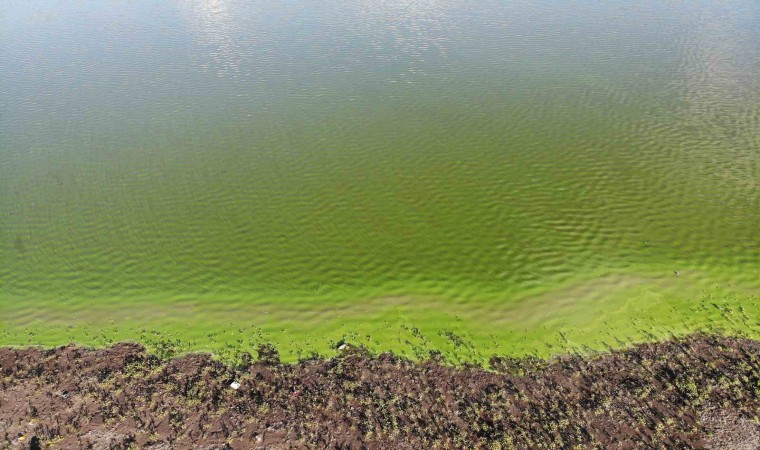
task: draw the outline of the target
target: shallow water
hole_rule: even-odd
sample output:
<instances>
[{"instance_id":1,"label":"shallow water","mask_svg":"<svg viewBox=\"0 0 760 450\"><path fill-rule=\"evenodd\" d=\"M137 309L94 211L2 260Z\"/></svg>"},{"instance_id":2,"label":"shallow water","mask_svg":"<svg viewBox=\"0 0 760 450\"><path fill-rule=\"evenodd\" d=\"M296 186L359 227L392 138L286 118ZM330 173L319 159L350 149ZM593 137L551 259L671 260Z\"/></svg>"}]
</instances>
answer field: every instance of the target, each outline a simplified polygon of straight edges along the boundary
<instances>
[{"instance_id":1,"label":"shallow water","mask_svg":"<svg viewBox=\"0 0 760 450\"><path fill-rule=\"evenodd\" d=\"M256 329L283 346L319 345L346 335L367 337L379 349L405 347L398 331L417 327L436 339L452 328L489 350L510 346L525 351L546 345L592 344L651 331L678 332L713 326L753 333L760 328L760 9L755 0L670 2L380 0L335 1L150 0L101 2L8 0L0 4L0 316L6 343L58 343L73 338L92 342L91 332L115 338L139 338L139 330L162 330L202 347L230 329ZM746 318L733 320L709 305L717 300Z\"/></svg>"}]
</instances>

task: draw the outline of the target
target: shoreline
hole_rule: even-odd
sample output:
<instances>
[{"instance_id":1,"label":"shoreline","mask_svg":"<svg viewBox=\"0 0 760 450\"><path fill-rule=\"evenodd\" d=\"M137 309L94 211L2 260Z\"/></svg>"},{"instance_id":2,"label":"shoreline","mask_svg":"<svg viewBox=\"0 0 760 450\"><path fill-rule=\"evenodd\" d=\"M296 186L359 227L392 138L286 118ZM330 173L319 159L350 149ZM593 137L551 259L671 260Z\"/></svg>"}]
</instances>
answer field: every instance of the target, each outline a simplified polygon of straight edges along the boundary
<instances>
[{"instance_id":1,"label":"shoreline","mask_svg":"<svg viewBox=\"0 0 760 450\"><path fill-rule=\"evenodd\" d=\"M659 280L639 285L622 275L588 279L524 298L457 301L452 299L410 295L357 297L353 301L333 299L328 295L311 299L216 299L212 296L175 300L145 299L135 303L115 298L100 300L77 298L58 301L0 295L0 345L32 345L57 346L72 343L101 348L119 342L136 340L151 348L155 340L177 342L178 354L200 350L222 355L231 345L252 352L263 342L275 344L284 360L292 362L315 353L325 358L334 355L334 343L343 338L367 347L374 353L389 351L419 360L418 353L437 350L458 361L481 364L493 353L547 357L579 350L607 351L609 346L620 348L645 341L662 340L701 331L714 332L760 339L757 308L759 292L754 284L726 284L704 291L706 280L692 286L696 274L686 273L676 276L670 272ZM452 333L473 344L479 352L462 351L448 336Z\"/></svg>"},{"instance_id":2,"label":"shoreline","mask_svg":"<svg viewBox=\"0 0 760 450\"><path fill-rule=\"evenodd\" d=\"M672 448L757 448L760 444L760 340L694 333L690 336L592 355L568 355L551 359L493 357L490 370L472 366L455 367L432 361L416 362L386 353L373 356L349 347L338 357L282 364L272 347L263 346L257 361L244 356L236 368L214 360L210 354L196 353L162 360L135 343L122 343L100 350L71 345L52 349L28 348L0 348L0 426L5 432L0 438L4 448L220 448L521 448L634 448L642 445Z\"/></svg>"}]
</instances>

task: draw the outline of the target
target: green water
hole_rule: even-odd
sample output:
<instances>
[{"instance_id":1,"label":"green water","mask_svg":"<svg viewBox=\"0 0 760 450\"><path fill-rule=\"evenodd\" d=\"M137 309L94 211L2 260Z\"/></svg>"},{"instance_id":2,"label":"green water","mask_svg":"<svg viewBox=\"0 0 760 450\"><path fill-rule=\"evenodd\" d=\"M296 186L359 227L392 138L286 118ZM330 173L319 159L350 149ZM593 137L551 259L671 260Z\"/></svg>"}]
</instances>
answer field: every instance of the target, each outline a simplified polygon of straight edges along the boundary
<instances>
[{"instance_id":1,"label":"green water","mask_svg":"<svg viewBox=\"0 0 760 450\"><path fill-rule=\"evenodd\" d=\"M412 356L437 348L455 360L482 359L495 352L549 354L587 347L596 348L704 329L760 336L760 5L755 0L669 2L381 0L245 1L241 0L93 1L5 0L0 11L0 344L105 344L113 340L179 340L181 348L215 350L273 341L288 359L314 351L325 354L339 338Z\"/></svg>"}]
</instances>

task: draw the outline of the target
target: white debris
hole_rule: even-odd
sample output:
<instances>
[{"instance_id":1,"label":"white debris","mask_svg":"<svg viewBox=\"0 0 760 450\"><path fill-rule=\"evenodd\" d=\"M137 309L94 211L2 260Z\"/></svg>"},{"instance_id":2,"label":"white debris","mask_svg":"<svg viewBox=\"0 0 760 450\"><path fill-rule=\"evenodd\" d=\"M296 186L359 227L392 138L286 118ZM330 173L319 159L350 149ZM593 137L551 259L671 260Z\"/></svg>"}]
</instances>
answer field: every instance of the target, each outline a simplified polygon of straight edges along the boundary
<instances>
[{"instance_id":1,"label":"white debris","mask_svg":"<svg viewBox=\"0 0 760 450\"><path fill-rule=\"evenodd\" d=\"M235 381L233 381L230 385L231 388L235 390L239 389L241 385L239 382Z\"/></svg>"},{"instance_id":2,"label":"white debris","mask_svg":"<svg viewBox=\"0 0 760 450\"><path fill-rule=\"evenodd\" d=\"M344 350L348 348L348 345L347 344L343 344L338 347L338 350Z\"/></svg>"}]
</instances>

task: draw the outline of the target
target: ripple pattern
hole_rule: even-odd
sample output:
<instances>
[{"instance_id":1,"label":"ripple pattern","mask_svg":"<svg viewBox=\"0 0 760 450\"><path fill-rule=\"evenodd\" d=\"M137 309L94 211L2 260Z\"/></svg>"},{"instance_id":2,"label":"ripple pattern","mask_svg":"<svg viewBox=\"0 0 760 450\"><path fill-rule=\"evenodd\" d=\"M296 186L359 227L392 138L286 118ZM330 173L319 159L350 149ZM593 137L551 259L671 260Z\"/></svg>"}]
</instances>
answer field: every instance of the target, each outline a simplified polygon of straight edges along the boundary
<instances>
[{"instance_id":1,"label":"ripple pattern","mask_svg":"<svg viewBox=\"0 0 760 450\"><path fill-rule=\"evenodd\" d=\"M760 49L759 6L755 1L607 4L572 1L359 0L354 2L195 0L89 3L9 0L0 7L0 221L0 290L19 299L38 297L176 299L194 295L245 300L246 296L300 297L435 296L461 302L518 297L592 273L672 272L732 267L756 287L760 262Z\"/></svg>"}]
</instances>

